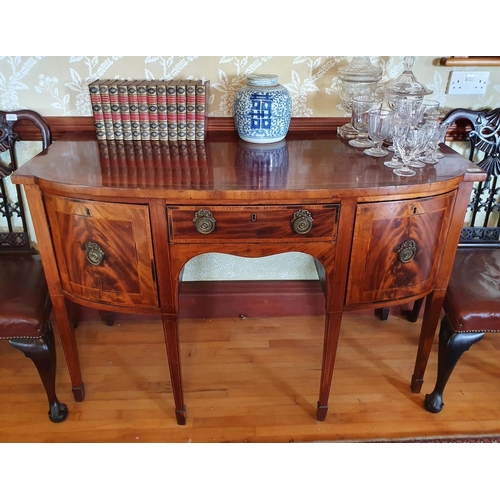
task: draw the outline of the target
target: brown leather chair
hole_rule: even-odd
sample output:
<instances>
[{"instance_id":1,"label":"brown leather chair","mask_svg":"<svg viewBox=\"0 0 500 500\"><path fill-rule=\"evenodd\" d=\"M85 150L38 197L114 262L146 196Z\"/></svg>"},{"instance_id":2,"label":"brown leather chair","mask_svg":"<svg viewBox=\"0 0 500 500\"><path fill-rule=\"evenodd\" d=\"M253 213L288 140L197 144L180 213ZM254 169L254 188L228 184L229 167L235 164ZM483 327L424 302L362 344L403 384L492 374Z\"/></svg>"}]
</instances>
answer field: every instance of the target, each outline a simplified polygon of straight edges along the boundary
<instances>
[{"instance_id":1,"label":"brown leather chair","mask_svg":"<svg viewBox=\"0 0 500 500\"><path fill-rule=\"evenodd\" d=\"M435 387L432 393L425 396L425 407L429 412L438 413L443 407L443 392L449 378L461 355L482 338L486 332L500 332L500 133L500 108L491 111L485 110L477 111L458 109L452 111L443 119L450 124L459 121L469 128L468 138L470 145L469 159L489 174L487 180L475 186L470 201L450 281L447 290L443 306L445 315L442 320L439 335L438 373Z\"/></svg>"},{"instance_id":2,"label":"brown leather chair","mask_svg":"<svg viewBox=\"0 0 500 500\"><path fill-rule=\"evenodd\" d=\"M50 130L45 120L37 112L26 110L10 112L0 111L0 152L10 151L10 165L0 161L0 214L5 219L4 226L0 233L0 339L9 340L10 344L21 351L35 364L46 392L49 404L49 419L53 422L62 422L67 416L68 411L66 405L58 401L55 390L56 364L56 356L53 333L50 321L51 304L40 258L30 244L21 193L19 186L8 186L8 176L18 167L15 144L20 139L14 130L18 121L29 120L40 129L43 150L51 144ZM22 227L15 228L15 220L19 220Z\"/></svg>"}]
</instances>

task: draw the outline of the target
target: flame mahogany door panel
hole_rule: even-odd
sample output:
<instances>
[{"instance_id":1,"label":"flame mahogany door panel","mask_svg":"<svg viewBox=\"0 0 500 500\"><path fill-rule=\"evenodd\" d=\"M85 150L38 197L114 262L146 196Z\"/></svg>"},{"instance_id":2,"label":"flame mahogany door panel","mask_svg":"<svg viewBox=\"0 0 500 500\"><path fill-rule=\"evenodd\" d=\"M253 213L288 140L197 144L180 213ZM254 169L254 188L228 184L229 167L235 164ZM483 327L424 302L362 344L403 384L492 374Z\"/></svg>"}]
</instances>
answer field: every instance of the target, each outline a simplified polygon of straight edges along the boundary
<instances>
[{"instance_id":1,"label":"flame mahogany door panel","mask_svg":"<svg viewBox=\"0 0 500 500\"><path fill-rule=\"evenodd\" d=\"M455 197L455 191L443 195L415 200L368 203L358 204L353 240L346 302L346 306L352 306L427 294L435 287L435 279L439 266Z\"/></svg>"},{"instance_id":2,"label":"flame mahogany door panel","mask_svg":"<svg viewBox=\"0 0 500 500\"><path fill-rule=\"evenodd\" d=\"M47 194L44 199L51 226L52 236L64 291L72 296L86 300L109 304L158 308L159 304L154 271L154 259L148 206L131 204L76 200Z\"/></svg>"}]
</instances>

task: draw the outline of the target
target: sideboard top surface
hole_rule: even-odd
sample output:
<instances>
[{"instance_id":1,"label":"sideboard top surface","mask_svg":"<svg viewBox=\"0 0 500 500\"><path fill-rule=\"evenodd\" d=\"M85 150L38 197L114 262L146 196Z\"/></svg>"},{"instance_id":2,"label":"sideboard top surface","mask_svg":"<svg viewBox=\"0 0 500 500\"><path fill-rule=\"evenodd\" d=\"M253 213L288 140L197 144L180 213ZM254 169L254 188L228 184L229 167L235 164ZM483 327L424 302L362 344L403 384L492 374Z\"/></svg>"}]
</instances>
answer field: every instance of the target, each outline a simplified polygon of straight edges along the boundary
<instances>
[{"instance_id":1,"label":"sideboard top surface","mask_svg":"<svg viewBox=\"0 0 500 500\"><path fill-rule=\"evenodd\" d=\"M323 202L342 197L378 196L395 197L437 193L454 188L463 180L482 180L485 176L473 164L446 146L440 146L445 157L436 165L428 165L412 177L399 177L382 163L388 158L373 158L337 139L335 133L295 134L289 133L285 141L278 144L261 146L244 142L234 134L214 134L205 141L188 144L138 141L131 144L95 140L95 133L67 133L51 145L49 149L27 162L13 176L13 182L19 184L38 184L45 189L68 194L90 194L97 196L148 198L164 198L185 203L210 200L264 203L278 203L290 200Z\"/></svg>"}]
</instances>

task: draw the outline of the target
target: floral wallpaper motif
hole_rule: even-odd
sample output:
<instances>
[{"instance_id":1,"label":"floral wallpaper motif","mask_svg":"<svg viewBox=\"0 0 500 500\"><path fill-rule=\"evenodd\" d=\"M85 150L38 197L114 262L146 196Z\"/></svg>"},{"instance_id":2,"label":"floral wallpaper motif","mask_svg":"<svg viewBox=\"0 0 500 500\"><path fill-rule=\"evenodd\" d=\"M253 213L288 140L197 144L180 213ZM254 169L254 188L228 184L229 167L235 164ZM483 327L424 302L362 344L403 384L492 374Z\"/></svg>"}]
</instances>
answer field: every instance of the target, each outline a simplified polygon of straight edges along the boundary
<instances>
[{"instance_id":1,"label":"floral wallpaper motif","mask_svg":"<svg viewBox=\"0 0 500 500\"><path fill-rule=\"evenodd\" d=\"M88 84L98 78L139 79L203 78L210 80L209 117L231 117L235 92L245 84L248 75L254 73L269 73L278 75L280 83L288 89L292 97L292 116L297 117L340 117L349 115L341 106L339 97L340 83L338 68L348 63L352 58L341 56L69 56L0 56L0 110L33 109L45 116L92 116L88 92ZM245 259L227 255L205 254L187 263L184 276L185 280L220 279L317 279L312 258L303 254L292 253L258 259ZM432 99L438 100L444 110L462 107L475 109L500 107L500 67L490 67L490 81L485 95L447 95L446 89L451 68L438 65L441 56L416 56L413 70L417 79L433 91ZM371 62L384 68L381 84L386 84L400 75L403 70L403 58L399 56L371 56ZM39 144L23 146L23 155L27 158L35 154Z\"/></svg>"},{"instance_id":2,"label":"floral wallpaper motif","mask_svg":"<svg viewBox=\"0 0 500 500\"><path fill-rule=\"evenodd\" d=\"M338 56L120 56L0 56L0 109L11 110L22 108L35 109L43 115L62 116L86 116L91 114L88 92L88 84L98 78L148 79L197 78L209 79L211 83L209 116L232 116L232 105L236 91L245 84L247 75L254 73L277 73L280 82L290 91L293 101L293 117L320 117L347 116L339 103L339 85L338 68L348 63L351 58ZM498 107L500 103L500 68L490 67L490 82L485 96L447 95L446 90L450 68L439 66L437 62L441 56L416 57L413 70L417 78L434 92L432 97L448 108L461 107ZM386 83L400 75L403 70L402 56L371 57L372 62L383 67L382 83Z\"/></svg>"}]
</instances>

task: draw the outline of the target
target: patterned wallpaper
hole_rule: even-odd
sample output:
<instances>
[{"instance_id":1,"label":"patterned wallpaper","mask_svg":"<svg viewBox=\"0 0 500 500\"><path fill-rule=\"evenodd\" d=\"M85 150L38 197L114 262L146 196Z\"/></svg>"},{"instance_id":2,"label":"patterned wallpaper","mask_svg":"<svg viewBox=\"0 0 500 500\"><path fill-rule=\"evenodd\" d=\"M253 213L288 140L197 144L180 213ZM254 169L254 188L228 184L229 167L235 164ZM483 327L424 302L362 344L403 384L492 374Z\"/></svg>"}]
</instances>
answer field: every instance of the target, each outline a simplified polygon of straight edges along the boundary
<instances>
[{"instance_id":1,"label":"patterned wallpaper","mask_svg":"<svg viewBox=\"0 0 500 500\"><path fill-rule=\"evenodd\" d=\"M43 115L64 116L82 116L91 115L87 84L98 78L148 79L191 78L203 78L211 80L211 93L209 107L209 116L232 116L233 95L245 83L248 73L270 73L278 75L280 83L287 87L293 99L293 117L327 117L348 115L339 105L339 87L338 68L348 63L351 58L340 56L130 56L0 56L0 109L7 110L22 108L35 109ZM445 108L466 107L498 107L500 103L500 67L487 68L490 72L490 84L484 96L466 96L446 95L446 89L450 68L437 65L441 56L423 56L416 59L413 69L417 79L433 90L433 99L438 100ZM402 57L398 56L371 57L373 63L383 66L383 78L381 83L386 83L400 75L403 70Z\"/></svg>"},{"instance_id":2,"label":"patterned wallpaper","mask_svg":"<svg viewBox=\"0 0 500 500\"><path fill-rule=\"evenodd\" d=\"M204 78L210 81L209 117L232 117L233 98L237 90L246 83L246 76L253 73L270 73L278 75L280 83L286 86L292 97L294 117L340 117L349 115L340 105L338 68L348 63L352 57L335 56L0 56L0 110L33 109L46 116L91 116L91 111L87 84L98 78L143 79ZM186 266L183 280L243 279L316 279L317 275L311 258L305 254L292 253L256 259L249 259L217 254L206 254L193 259ZM443 109L466 107L475 109L500 107L500 67L487 68L490 73L490 82L485 95L447 95L446 89L451 68L439 66L440 56L417 56L413 69L415 77L433 91L432 98L439 101ZM370 57L373 63L383 67L382 85L398 77L403 70L403 58L399 56ZM39 144L23 144L22 153L26 159L35 154Z\"/></svg>"}]
</instances>

